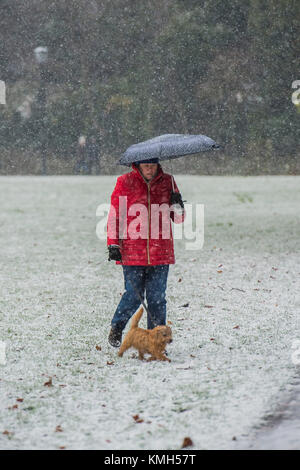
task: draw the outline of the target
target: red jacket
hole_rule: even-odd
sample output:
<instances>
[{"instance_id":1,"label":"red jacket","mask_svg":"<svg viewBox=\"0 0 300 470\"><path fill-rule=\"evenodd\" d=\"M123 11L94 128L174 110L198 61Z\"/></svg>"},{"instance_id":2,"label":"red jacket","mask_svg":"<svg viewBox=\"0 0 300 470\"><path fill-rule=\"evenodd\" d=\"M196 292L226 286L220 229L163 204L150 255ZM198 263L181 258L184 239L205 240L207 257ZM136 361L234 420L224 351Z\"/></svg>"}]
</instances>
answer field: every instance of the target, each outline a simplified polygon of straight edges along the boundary
<instances>
[{"instance_id":1,"label":"red jacket","mask_svg":"<svg viewBox=\"0 0 300 470\"><path fill-rule=\"evenodd\" d=\"M135 164L132 164L132 171L119 177L111 197L111 208L108 216L107 231L107 245L119 245L123 261L116 264L131 265L152 265L171 264L175 263L173 238L171 220L176 223L182 223L186 214L170 210L170 200L172 188L178 192L178 188L172 176L163 172L160 164L156 175L150 182L146 181Z\"/></svg>"}]
</instances>

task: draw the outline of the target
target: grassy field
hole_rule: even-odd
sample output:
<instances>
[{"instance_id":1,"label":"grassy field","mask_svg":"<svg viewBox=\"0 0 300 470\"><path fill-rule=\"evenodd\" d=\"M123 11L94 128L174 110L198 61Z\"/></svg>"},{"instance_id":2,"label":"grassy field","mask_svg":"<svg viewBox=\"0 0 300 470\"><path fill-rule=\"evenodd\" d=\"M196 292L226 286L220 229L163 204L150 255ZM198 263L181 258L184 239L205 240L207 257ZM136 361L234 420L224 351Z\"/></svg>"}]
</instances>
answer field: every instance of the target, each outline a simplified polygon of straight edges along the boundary
<instances>
[{"instance_id":1,"label":"grassy field","mask_svg":"<svg viewBox=\"0 0 300 470\"><path fill-rule=\"evenodd\" d=\"M107 343L110 321L123 290L122 268L107 260L106 243L96 237L97 205L109 202L116 176L68 177L0 177L0 340L6 343L6 364L0 365L0 449L180 449L185 436L192 439L194 449L229 449L236 441L250 434L275 407L280 393L298 371L291 358L293 340L300 339L299 307L300 243L300 176L225 177L177 175L176 180L184 198L190 203L205 204L205 240L202 250L188 252L185 240L176 240L176 263L170 270L168 289L168 320L172 322L174 340L168 349L172 363L142 363L129 352L121 359Z\"/></svg>"}]
</instances>

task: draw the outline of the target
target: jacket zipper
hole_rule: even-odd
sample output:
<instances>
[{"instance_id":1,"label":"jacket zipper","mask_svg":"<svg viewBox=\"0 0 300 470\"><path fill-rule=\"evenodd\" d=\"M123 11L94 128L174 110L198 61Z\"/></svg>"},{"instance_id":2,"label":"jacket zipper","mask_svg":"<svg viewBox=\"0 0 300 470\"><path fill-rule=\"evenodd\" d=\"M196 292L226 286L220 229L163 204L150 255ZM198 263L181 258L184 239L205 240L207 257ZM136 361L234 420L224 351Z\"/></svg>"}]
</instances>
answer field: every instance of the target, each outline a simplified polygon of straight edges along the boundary
<instances>
[{"instance_id":1,"label":"jacket zipper","mask_svg":"<svg viewBox=\"0 0 300 470\"><path fill-rule=\"evenodd\" d=\"M150 232L150 183L147 183L148 195L148 229L147 246L147 252L148 264L150 264L150 250L149 246Z\"/></svg>"}]
</instances>

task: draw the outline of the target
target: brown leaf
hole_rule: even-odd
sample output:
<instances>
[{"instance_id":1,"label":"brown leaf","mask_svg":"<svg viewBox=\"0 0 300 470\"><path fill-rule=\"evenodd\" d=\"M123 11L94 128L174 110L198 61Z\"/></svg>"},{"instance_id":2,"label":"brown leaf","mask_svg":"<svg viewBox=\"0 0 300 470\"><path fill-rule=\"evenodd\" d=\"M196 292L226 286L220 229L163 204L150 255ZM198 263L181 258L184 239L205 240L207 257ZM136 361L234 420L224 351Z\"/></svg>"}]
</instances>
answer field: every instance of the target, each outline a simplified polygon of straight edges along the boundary
<instances>
[{"instance_id":1,"label":"brown leaf","mask_svg":"<svg viewBox=\"0 0 300 470\"><path fill-rule=\"evenodd\" d=\"M17 398L16 401L19 402L23 402L24 399L22 398Z\"/></svg>"},{"instance_id":2,"label":"brown leaf","mask_svg":"<svg viewBox=\"0 0 300 470\"><path fill-rule=\"evenodd\" d=\"M224 271L220 270L217 270L218 273L222 273Z\"/></svg>"},{"instance_id":3,"label":"brown leaf","mask_svg":"<svg viewBox=\"0 0 300 470\"><path fill-rule=\"evenodd\" d=\"M136 423L140 423L144 422L144 420L140 418L138 414L136 415L134 415L133 418L134 419Z\"/></svg>"},{"instance_id":4,"label":"brown leaf","mask_svg":"<svg viewBox=\"0 0 300 470\"><path fill-rule=\"evenodd\" d=\"M49 381L45 382L44 385L45 386L51 387L53 385L52 382L52 376L51 378L50 376Z\"/></svg>"},{"instance_id":5,"label":"brown leaf","mask_svg":"<svg viewBox=\"0 0 300 470\"><path fill-rule=\"evenodd\" d=\"M97 351L101 351L102 350L101 346L96 345L96 349Z\"/></svg>"},{"instance_id":6,"label":"brown leaf","mask_svg":"<svg viewBox=\"0 0 300 470\"><path fill-rule=\"evenodd\" d=\"M233 327L233 329L239 329L240 328L239 325L235 325L237 326Z\"/></svg>"},{"instance_id":7,"label":"brown leaf","mask_svg":"<svg viewBox=\"0 0 300 470\"><path fill-rule=\"evenodd\" d=\"M191 438L187 437L185 437L182 444L181 448L185 448L191 446L193 446L193 440L192 442Z\"/></svg>"},{"instance_id":8,"label":"brown leaf","mask_svg":"<svg viewBox=\"0 0 300 470\"><path fill-rule=\"evenodd\" d=\"M9 430L5 430L5 432L4 430L2 434L4 435L11 436L13 435L13 433L8 431Z\"/></svg>"},{"instance_id":9,"label":"brown leaf","mask_svg":"<svg viewBox=\"0 0 300 470\"><path fill-rule=\"evenodd\" d=\"M170 325L174 324L170 321L167 321L168 326L169 325Z\"/></svg>"},{"instance_id":10,"label":"brown leaf","mask_svg":"<svg viewBox=\"0 0 300 470\"><path fill-rule=\"evenodd\" d=\"M178 282L181 282L182 280L182 278L180 278L179 277Z\"/></svg>"},{"instance_id":11,"label":"brown leaf","mask_svg":"<svg viewBox=\"0 0 300 470\"><path fill-rule=\"evenodd\" d=\"M107 365L114 365L114 361L107 361Z\"/></svg>"},{"instance_id":12,"label":"brown leaf","mask_svg":"<svg viewBox=\"0 0 300 470\"><path fill-rule=\"evenodd\" d=\"M55 432L63 432L63 430L59 424L57 427L56 425Z\"/></svg>"},{"instance_id":13,"label":"brown leaf","mask_svg":"<svg viewBox=\"0 0 300 470\"><path fill-rule=\"evenodd\" d=\"M213 306L211 305L204 305L204 308L213 308Z\"/></svg>"}]
</instances>

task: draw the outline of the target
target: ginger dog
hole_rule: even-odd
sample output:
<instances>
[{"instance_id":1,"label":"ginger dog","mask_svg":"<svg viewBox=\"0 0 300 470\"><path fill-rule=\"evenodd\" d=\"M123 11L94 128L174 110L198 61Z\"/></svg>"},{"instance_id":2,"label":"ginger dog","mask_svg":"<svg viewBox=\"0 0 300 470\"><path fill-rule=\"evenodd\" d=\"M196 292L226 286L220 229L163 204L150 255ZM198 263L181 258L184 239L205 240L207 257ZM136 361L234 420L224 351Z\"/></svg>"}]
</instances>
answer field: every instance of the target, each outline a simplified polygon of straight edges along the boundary
<instances>
[{"instance_id":1,"label":"ginger dog","mask_svg":"<svg viewBox=\"0 0 300 470\"><path fill-rule=\"evenodd\" d=\"M125 351L132 347L138 350L139 354L139 359L143 360L146 353L152 354L146 361L159 360L172 362L165 356L164 352L167 344L172 342L172 332L170 327L164 325L158 326L151 330L146 330L138 327L139 322L143 313L143 307L141 306L137 313L134 316L131 323L131 327L124 339L121 345L118 355L122 357Z\"/></svg>"}]
</instances>

